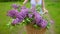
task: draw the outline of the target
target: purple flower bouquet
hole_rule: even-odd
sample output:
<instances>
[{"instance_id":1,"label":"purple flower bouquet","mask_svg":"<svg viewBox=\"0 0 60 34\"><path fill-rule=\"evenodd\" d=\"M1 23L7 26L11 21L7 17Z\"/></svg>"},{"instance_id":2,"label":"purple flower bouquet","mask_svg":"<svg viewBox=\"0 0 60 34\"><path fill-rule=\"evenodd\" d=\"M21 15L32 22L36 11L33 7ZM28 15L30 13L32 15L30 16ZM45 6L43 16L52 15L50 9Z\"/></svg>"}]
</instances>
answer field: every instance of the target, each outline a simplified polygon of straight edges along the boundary
<instances>
[{"instance_id":1,"label":"purple flower bouquet","mask_svg":"<svg viewBox=\"0 0 60 34\"><path fill-rule=\"evenodd\" d=\"M36 32L35 28L40 29L40 33L42 30L42 32L48 28L49 28L52 21L50 23L50 19L49 21L46 17L45 19L46 16L44 17L39 14L34 8L30 9L29 9L24 6L21 7L19 12L17 9L20 7L18 5L14 4L12 6L14 9L8 11L7 15L13 19L14 19L11 23L12 26L18 25L20 23L26 24L27 27L25 28L29 30L26 31L31 30L33 30L29 32L32 33L32 31L35 31ZM31 29L29 29L30 27ZM33 27L34 28L32 28L32 27ZM39 30L38 31L39 33Z\"/></svg>"}]
</instances>

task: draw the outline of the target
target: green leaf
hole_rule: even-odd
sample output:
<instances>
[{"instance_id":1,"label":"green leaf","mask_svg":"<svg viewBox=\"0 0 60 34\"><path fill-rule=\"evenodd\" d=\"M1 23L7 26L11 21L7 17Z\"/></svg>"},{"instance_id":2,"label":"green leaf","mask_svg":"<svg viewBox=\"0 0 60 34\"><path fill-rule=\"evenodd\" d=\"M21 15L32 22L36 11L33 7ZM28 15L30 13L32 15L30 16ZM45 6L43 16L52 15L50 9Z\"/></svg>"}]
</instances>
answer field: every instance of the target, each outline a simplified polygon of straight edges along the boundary
<instances>
[{"instance_id":1,"label":"green leaf","mask_svg":"<svg viewBox=\"0 0 60 34\"><path fill-rule=\"evenodd\" d=\"M51 25L50 21L49 23L48 21L47 28L48 29L49 29Z\"/></svg>"},{"instance_id":2,"label":"green leaf","mask_svg":"<svg viewBox=\"0 0 60 34\"><path fill-rule=\"evenodd\" d=\"M38 25L34 24L33 27L37 29L41 29L40 28Z\"/></svg>"}]
</instances>

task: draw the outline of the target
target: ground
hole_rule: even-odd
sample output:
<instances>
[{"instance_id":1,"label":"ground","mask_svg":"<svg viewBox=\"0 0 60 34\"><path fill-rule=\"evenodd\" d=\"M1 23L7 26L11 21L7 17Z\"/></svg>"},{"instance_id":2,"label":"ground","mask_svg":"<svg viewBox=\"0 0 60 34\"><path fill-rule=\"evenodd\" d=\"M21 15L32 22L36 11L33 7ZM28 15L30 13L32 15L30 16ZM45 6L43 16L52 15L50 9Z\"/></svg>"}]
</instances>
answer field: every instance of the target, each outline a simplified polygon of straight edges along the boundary
<instances>
[{"instance_id":1,"label":"ground","mask_svg":"<svg viewBox=\"0 0 60 34\"><path fill-rule=\"evenodd\" d=\"M15 28L11 30L8 28L7 28L6 24L8 23L10 18L6 15L8 10L12 9L11 8L11 4L15 3L20 4L22 4L22 2L0 2L0 34L14 34L12 33L16 34L21 30L22 30L23 27L21 25L17 27L15 27ZM60 26L59 28L60 24L60 2L58 2L46 1L45 4L46 2L45 6L46 4L46 9L48 10L51 17L54 21L54 27L51 28L53 28L55 33L58 34L60 34ZM26 6L29 7L30 7L29 3L28 2ZM25 32L22 34L27 34Z\"/></svg>"}]
</instances>

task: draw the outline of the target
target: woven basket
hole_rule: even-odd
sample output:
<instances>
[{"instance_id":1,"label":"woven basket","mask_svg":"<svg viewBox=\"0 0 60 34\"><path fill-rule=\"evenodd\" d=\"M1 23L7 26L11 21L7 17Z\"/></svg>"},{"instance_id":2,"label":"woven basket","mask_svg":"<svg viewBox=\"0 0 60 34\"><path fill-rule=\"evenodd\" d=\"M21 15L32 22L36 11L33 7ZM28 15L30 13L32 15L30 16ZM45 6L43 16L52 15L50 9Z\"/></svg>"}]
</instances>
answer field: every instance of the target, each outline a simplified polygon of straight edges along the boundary
<instances>
[{"instance_id":1,"label":"woven basket","mask_svg":"<svg viewBox=\"0 0 60 34\"><path fill-rule=\"evenodd\" d=\"M25 26L27 33L28 34L45 34L46 30L46 28L43 28L37 29L32 26L34 24L29 24Z\"/></svg>"}]
</instances>

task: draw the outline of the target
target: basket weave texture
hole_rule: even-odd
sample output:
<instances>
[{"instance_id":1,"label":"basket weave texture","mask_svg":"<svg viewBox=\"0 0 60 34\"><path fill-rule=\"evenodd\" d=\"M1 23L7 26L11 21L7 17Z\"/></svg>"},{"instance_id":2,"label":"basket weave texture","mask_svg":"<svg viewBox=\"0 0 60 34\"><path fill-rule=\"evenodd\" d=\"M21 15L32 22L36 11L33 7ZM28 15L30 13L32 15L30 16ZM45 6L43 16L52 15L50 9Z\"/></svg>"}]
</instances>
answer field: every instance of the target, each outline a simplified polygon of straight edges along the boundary
<instances>
[{"instance_id":1,"label":"basket weave texture","mask_svg":"<svg viewBox=\"0 0 60 34\"><path fill-rule=\"evenodd\" d=\"M29 24L25 26L27 33L28 34L45 34L46 30L46 28L43 28L37 29L32 26L32 24Z\"/></svg>"}]
</instances>

